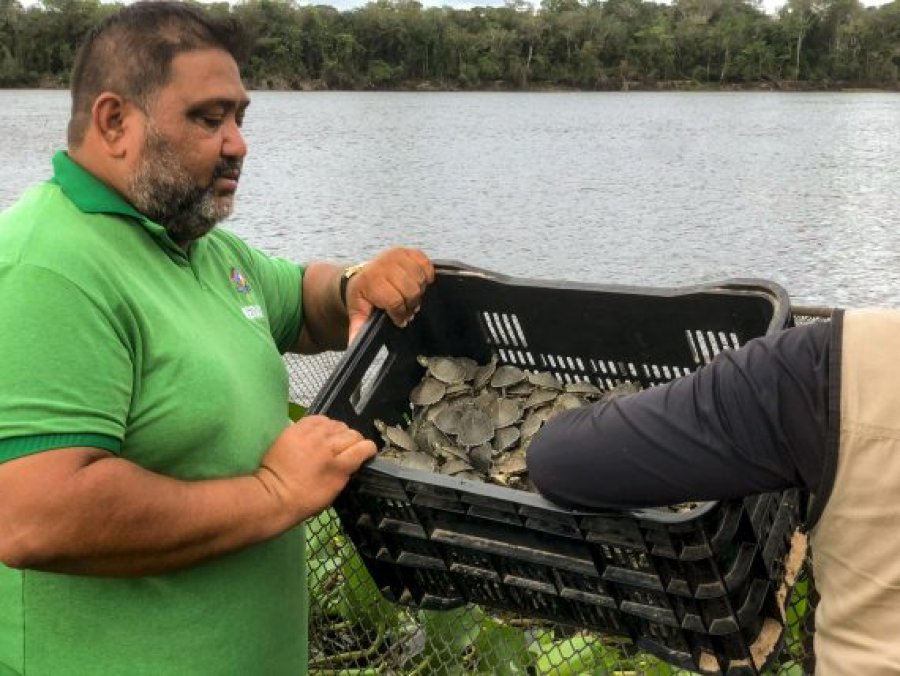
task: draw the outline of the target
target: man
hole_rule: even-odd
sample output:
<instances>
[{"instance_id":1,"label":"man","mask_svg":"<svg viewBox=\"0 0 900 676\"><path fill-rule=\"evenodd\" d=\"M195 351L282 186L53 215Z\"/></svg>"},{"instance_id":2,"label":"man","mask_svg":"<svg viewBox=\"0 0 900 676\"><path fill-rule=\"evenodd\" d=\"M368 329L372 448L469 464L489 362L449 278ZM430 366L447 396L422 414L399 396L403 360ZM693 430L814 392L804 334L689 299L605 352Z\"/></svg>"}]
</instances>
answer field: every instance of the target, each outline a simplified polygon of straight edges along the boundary
<instances>
[{"instance_id":1,"label":"man","mask_svg":"<svg viewBox=\"0 0 900 676\"><path fill-rule=\"evenodd\" d=\"M567 505L593 508L602 505L651 506L701 499L721 499L802 486L815 496L806 526L810 536L820 602L816 610L815 652L818 674L899 674L900 662L900 541L895 534L900 518L900 372L900 313L893 311L836 312L830 321L798 327L748 342L742 349L722 353L709 366L681 379L609 403L561 413L538 434L527 452L530 477L546 497Z\"/></svg>"},{"instance_id":2,"label":"man","mask_svg":"<svg viewBox=\"0 0 900 676\"><path fill-rule=\"evenodd\" d=\"M243 45L235 26L214 21L194 6L162 2L131 5L103 22L83 45L73 73L69 152L55 155L53 180L30 190L0 220L0 562L0 674L298 674L306 669L306 592L303 521L324 509L374 450L373 443L337 421L312 415L291 426L287 418L287 377L280 353L343 348L376 306L402 326L412 318L435 271L418 250L389 249L351 276L332 264L316 263L304 268L263 255L214 225L230 213L246 149L240 128L249 99L238 74Z\"/></svg>"}]
</instances>

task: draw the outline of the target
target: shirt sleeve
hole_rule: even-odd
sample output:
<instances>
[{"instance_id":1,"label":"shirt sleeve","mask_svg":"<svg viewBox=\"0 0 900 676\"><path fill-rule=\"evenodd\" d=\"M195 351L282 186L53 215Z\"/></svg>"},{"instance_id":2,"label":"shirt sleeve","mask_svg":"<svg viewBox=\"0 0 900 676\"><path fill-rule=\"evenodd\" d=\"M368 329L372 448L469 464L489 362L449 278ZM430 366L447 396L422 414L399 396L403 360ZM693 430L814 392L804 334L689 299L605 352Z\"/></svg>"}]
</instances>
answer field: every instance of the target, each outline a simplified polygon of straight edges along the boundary
<instances>
[{"instance_id":1,"label":"shirt sleeve","mask_svg":"<svg viewBox=\"0 0 900 676\"><path fill-rule=\"evenodd\" d=\"M96 303L77 286L59 274L40 267L23 264L0 265L0 353L4 362L0 372L0 462L39 451L70 446L91 446L117 452L122 440L130 403L133 379L132 358L127 342L108 311Z\"/></svg>"},{"instance_id":2,"label":"shirt sleeve","mask_svg":"<svg viewBox=\"0 0 900 676\"><path fill-rule=\"evenodd\" d=\"M696 500L724 499L801 486L817 492L822 475L830 420L829 394L831 327L828 321L785 330L750 342L739 349L722 352L711 364L683 378L602 404L597 404L559 414L536 435L528 450L529 477L547 498L566 506L594 508L609 506L647 507Z\"/></svg>"}]
</instances>

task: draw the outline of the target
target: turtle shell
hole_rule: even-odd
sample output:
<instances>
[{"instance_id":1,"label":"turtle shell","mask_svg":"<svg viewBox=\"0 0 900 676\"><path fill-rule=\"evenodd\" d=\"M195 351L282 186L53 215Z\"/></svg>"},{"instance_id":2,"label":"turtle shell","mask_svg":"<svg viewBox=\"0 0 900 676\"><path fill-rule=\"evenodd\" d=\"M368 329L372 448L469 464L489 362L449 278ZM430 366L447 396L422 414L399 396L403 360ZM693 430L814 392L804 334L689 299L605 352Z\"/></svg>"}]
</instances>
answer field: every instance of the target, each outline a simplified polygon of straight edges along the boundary
<instances>
[{"instance_id":1,"label":"turtle shell","mask_svg":"<svg viewBox=\"0 0 900 676\"><path fill-rule=\"evenodd\" d=\"M523 408L519 401L512 399L498 398L486 409L493 423L496 428L505 428L518 422L522 418Z\"/></svg>"},{"instance_id":2,"label":"turtle shell","mask_svg":"<svg viewBox=\"0 0 900 676\"><path fill-rule=\"evenodd\" d=\"M558 397L553 404L553 412L555 413L581 407L585 405L586 401L577 395L571 393L565 392Z\"/></svg>"},{"instance_id":3,"label":"turtle shell","mask_svg":"<svg viewBox=\"0 0 900 676\"><path fill-rule=\"evenodd\" d=\"M433 421L438 430L448 435L454 435L458 432L460 420L463 411L460 407L454 406L447 406L436 415Z\"/></svg>"},{"instance_id":4,"label":"turtle shell","mask_svg":"<svg viewBox=\"0 0 900 676\"><path fill-rule=\"evenodd\" d=\"M498 366L490 380L491 387L502 390L518 383L525 379L525 372L517 367L510 365Z\"/></svg>"},{"instance_id":5,"label":"turtle shell","mask_svg":"<svg viewBox=\"0 0 900 676\"><path fill-rule=\"evenodd\" d=\"M478 367L473 378L473 387L477 390L486 386L490 381L497 367L497 356L493 354L491 360L486 364Z\"/></svg>"},{"instance_id":6,"label":"turtle shell","mask_svg":"<svg viewBox=\"0 0 900 676\"><path fill-rule=\"evenodd\" d=\"M603 391L592 383L588 381L578 381L580 382L567 383L564 388L566 392L578 395L587 396L599 396L603 394Z\"/></svg>"},{"instance_id":7,"label":"turtle shell","mask_svg":"<svg viewBox=\"0 0 900 676\"><path fill-rule=\"evenodd\" d=\"M642 389L636 384L630 381L624 381L602 394L599 401L605 402L619 397L637 393Z\"/></svg>"},{"instance_id":8,"label":"turtle shell","mask_svg":"<svg viewBox=\"0 0 900 676\"><path fill-rule=\"evenodd\" d=\"M419 452L406 452L390 458L390 461L395 463L407 469L411 469L427 471L434 471L436 464L435 459L431 456L427 454Z\"/></svg>"},{"instance_id":9,"label":"turtle shell","mask_svg":"<svg viewBox=\"0 0 900 676\"><path fill-rule=\"evenodd\" d=\"M429 374L436 379L448 385L454 385L464 382L467 372L467 368L464 362L457 358L447 357L429 357L421 356L416 359L419 363L427 368Z\"/></svg>"},{"instance_id":10,"label":"turtle shell","mask_svg":"<svg viewBox=\"0 0 900 676\"><path fill-rule=\"evenodd\" d=\"M527 380L533 385L539 388L555 390L559 391L563 389L563 384L552 373L545 371L538 371L534 372L528 372L526 376Z\"/></svg>"},{"instance_id":11,"label":"turtle shell","mask_svg":"<svg viewBox=\"0 0 900 676\"><path fill-rule=\"evenodd\" d=\"M518 427L512 426L501 428L496 430L495 436L493 441L494 445L494 449L498 452L502 452L511 448L518 442L522 435Z\"/></svg>"},{"instance_id":12,"label":"turtle shell","mask_svg":"<svg viewBox=\"0 0 900 676\"><path fill-rule=\"evenodd\" d=\"M396 448L411 452L418 451L418 447L416 443L407 431L398 426L388 426L383 421L375 420L374 425L381 435L383 440L389 447Z\"/></svg>"},{"instance_id":13,"label":"turtle shell","mask_svg":"<svg viewBox=\"0 0 900 676\"><path fill-rule=\"evenodd\" d=\"M524 407L527 410L536 408L553 401L559 396L560 396L558 391L547 389L536 389L528 398L525 402Z\"/></svg>"},{"instance_id":14,"label":"turtle shell","mask_svg":"<svg viewBox=\"0 0 900 676\"><path fill-rule=\"evenodd\" d=\"M445 396L447 388L446 384L432 377L426 375L422 380L410 393L410 403L416 406L430 406L437 403Z\"/></svg>"},{"instance_id":15,"label":"turtle shell","mask_svg":"<svg viewBox=\"0 0 900 676\"><path fill-rule=\"evenodd\" d=\"M473 468L480 472L485 473L489 471L491 465L493 450L490 445L482 444L471 449L468 456Z\"/></svg>"},{"instance_id":16,"label":"turtle shell","mask_svg":"<svg viewBox=\"0 0 900 676\"><path fill-rule=\"evenodd\" d=\"M495 431L495 427L489 415L484 411L472 408L462 411L458 421L456 434L458 442L462 445L468 447L478 446L491 440Z\"/></svg>"},{"instance_id":17,"label":"turtle shell","mask_svg":"<svg viewBox=\"0 0 900 676\"><path fill-rule=\"evenodd\" d=\"M440 473L448 475L455 475L461 472L472 471L473 467L465 460L457 458L453 458L446 461L439 469Z\"/></svg>"}]
</instances>

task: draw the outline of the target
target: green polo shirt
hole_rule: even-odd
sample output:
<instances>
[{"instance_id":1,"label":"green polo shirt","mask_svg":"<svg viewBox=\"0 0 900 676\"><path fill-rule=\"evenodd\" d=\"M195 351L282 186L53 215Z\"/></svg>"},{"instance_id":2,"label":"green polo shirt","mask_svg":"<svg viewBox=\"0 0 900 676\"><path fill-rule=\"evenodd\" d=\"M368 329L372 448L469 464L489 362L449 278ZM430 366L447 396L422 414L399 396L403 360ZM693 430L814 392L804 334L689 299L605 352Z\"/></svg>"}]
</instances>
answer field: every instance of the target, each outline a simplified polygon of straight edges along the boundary
<instances>
[{"instance_id":1,"label":"green polo shirt","mask_svg":"<svg viewBox=\"0 0 900 676\"><path fill-rule=\"evenodd\" d=\"M191 246L187 255L165 232L61 152L53 158L54 179L30 189L0 219L0 462L59 447L88 446L105 449L160 474L191 480L248 474L256 469L263 454L287 424L288 379L280 354L295 342L301 322L302 268L252 249L235 236L218 228ZM173 574L131 579L74 576L0 568L0 674L300 674L306 670L306 584L303 528L298 527L275 539Z\"/></svg>"}]
</instances>

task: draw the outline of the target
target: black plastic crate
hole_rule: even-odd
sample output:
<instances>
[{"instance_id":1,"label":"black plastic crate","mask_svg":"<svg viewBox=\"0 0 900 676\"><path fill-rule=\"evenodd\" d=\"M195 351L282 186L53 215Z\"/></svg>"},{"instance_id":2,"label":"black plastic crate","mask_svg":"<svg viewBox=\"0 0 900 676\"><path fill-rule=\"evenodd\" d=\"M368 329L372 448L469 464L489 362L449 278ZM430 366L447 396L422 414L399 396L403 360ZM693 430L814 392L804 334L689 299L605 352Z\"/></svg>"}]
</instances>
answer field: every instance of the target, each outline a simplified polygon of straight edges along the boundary
<instances>
[{"instance_id":1,"label":"black plastic crate","mask_svg":"<svg viewBox=\"0 0 900 676\"><path fill-rule=\"evenodd\" d=\"M781 564L799 520L799 496L795 490L724 502L706 502L685 513L656 509L579 512L561 508L532 493L400 467L377 458L356 475L335 503L336 511L385 597L415 607L446 610L469 602L625 636L668 661L689 669L727 673L756 673L750 651L767 617L782 622L775 594L782 578ZM504 364L553 372L563 383L586 379L605 389L630 379L646 388L684 375L709 362L718 353L789 325L789 298L778 285L760 280L743 280L679 289L603 286L515 279L456 264L443 266L414 323L400 331L383 315L375 316L349 350L309 410L336 418L376 440L375 419L397 424L410 412L408 396L425 371L416 360L418 354L468 356L484 364L493 354Z\"/></svg>"}]
</instances>

